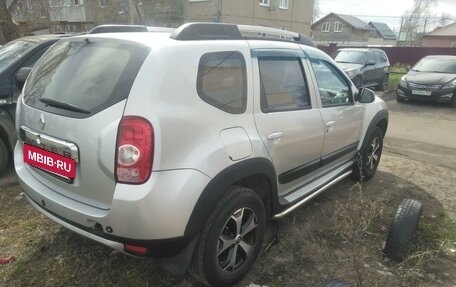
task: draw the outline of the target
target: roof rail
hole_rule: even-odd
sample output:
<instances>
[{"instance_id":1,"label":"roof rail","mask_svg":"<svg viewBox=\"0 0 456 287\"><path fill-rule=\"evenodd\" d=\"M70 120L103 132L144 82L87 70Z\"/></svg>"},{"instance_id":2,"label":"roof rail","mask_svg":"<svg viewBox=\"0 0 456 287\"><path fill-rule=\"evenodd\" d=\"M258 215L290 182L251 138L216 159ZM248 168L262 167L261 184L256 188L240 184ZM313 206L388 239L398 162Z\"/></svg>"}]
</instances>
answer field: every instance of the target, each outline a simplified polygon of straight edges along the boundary
<instances>
[{"instance_id":1,"label":"roof rail","mask_svg":"<svg viewBox=\"0 0 456 287\"><path fill-rule=\"evenodd\" d=\"M217 23L212 23L201 22L197 23L191 23L183 24L172 33L171 38L177 40L239 40L243 38L239 30L237 25L233 24Z\"/></svg>"},{"instance_id":2,"label":"roof rail","mask_svg":"<svg viewBox=\"0 0 456 287\"><path fill-rule=\"evenodd\" d=\"M230 40L251 39L270 40L294 42L314 47L316 46L309 37L295 32L268 27L247 25L240 25L224 23L187 23L175 30L170 37L176 40Z\"/></svg>"},{"instance_id":3,"label":"roof rail","mask_svg":"<svg viewBox=\"0 0 456 287\"><path fill-rule=\"evenodd\" d=\"M125 32L166 32L170 33L174 31L175 30L174 28L158 27L153 27L141 25L118 25L110 24L108 25L102 25L95 27L89 31L88 30L88 34L108 33Z\"/></svg>"}]
</instances>

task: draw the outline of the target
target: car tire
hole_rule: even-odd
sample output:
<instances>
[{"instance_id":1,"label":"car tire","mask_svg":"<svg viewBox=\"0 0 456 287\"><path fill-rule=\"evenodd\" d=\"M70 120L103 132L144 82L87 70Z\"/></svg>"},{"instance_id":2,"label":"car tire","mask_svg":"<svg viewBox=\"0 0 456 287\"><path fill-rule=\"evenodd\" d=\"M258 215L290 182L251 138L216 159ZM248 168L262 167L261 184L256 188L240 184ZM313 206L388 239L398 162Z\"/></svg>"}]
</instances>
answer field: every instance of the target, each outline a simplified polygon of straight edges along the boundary
<instances>
[{"instance_id":1,"label":"car tire","mask_svg":"<svg viewBox=\"0 0 456 287\"><path fill-rule=\"evenodd\" d=\"M455 93L452 98L452 100L450 104L453 108L456 108L456 93Z\"/></svg>"},{"instance_id":2,"label":"car tire","mask_svg":"<svg viewBox=\"0 0 456 287\"><path fill-rule=\"evenodd\" d=\"M356 285L346 283L343 281L342 280L333 278L334 279L328 279L323 282L319 287L353 287Z\"/></svg>"},{"instance_id":3,"label":"car tire","mask_svg":"<svg viewBox=\"0 0 456 287\"><path fill-rule=\"evenodd\" d=\"M389 80L389 75L387 74L385 74L382 78L380 83L378 83L377 88L380 91L385 91L387 89Z\"/></svg>"},{"instance_id":4,"label":"car tire","mask_svg":"<svg viewBox=\"0 0 456 287\"><path fill-rule=\"evenodd\" d=\"M361 76L356 76L352 81L355 86L355 87L359 89L362 85L363 84L363 80L362 80Z\"/></svg>"},{"instance_id":5,"label":"car tire","mask_svg":"<svg viewBox=\"0 0 456 287\"><path fill-rule=\"evenodd\" d=\"M419 201L412 199L404 199L399 206L389 229L385 245L384 252L387 256L396 261L401 262L407 258L413 237L418 227L420 218L423 210L423 204Z\"/></svg>"},{"instance_id":6,"label":"car tire","mask_svg":"<svg viewBox=\"0 0 456 287\"><path fill-rule=\"evenodd\" d=\"M8 162L9 157L9 153L7 148L5 144L1 138L0 140L0 176L3 174L6 169Z\"/></svg>"},{"instance_id":7,"label":"car tire","mask_svg":"<svg viewBox=\"0 0 456 287\"><path fill-rule=\"evenodd\" d=\"M406 102L405 101L405 99L404 98L397 95L396 96L396 101L402 103Z\"/></svg>"},{"instance_id":8,"label":"car tire","mask_svg":"<svg viewBox=\"0 0 456 287\"><path fill-rule=\"evenodd\" d=\"M360 159L354 166L352 175L354 179L359 180L368 180L372 178L376 171L381 157L383 146L383 139L384 135L382 130L376 126L369 136L368 141L365 145L361 151L360 155Z\"/></svg>"},{"instance_id":9,"label":"car tire","mask_svg":"<svg viewBox=\"0 0 456 287\"><path fill-rule=\"evenodd\" d=\"M247 188L236 186L232 186L218 202L208 219L201 234L195 250L189 272L198 281L209 286L228 286L238 281L248 272L255 261L263 242L266 226L266 212L262 201L255 192Z\"/></svg>"}]
</instances>

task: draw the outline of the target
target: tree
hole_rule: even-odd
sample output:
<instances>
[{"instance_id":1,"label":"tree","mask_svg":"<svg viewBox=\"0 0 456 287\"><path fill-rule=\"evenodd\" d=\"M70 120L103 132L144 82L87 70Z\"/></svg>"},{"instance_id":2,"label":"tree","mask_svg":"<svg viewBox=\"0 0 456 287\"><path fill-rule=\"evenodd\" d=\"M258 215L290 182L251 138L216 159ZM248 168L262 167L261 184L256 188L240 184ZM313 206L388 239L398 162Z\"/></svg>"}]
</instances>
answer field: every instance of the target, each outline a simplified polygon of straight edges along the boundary
<instances>
[{"instance_id":1,"label":"tree","mask_svg":"<svg viewBox=\"0 0 456 287\"><path fill-rule=\"evenodd\" d=\"M451 15L448 13L444 13L446 12L442 13L439 19L438 23L439 27L443 27L446 26L451 18Z\"/></svg>"},{"instance_id":2,"label":"tree","mask_svg":"<svg viewBox=\"0 0 456 287\"><path fill-rule=\"evenodd\" d=\"M315 23L319 17L321 10L320 12L319 2L318 0L314 0L313 12L312 17L312 23Z\"/></svg>"},{"instance_id":3,"label":"tree","mask_svg":"<svg viewBox=\"0 0 456 287\"><path fill-rule=\"evenodd\" d=\"M414 0L414 4L411 12L407 11L406 13L410 12L410 16L404 16L402 20L401 29L401 33L405 33L404 40L407 41L409 46L416 45L418 44L419 36L422 32L425 33L428 25L430 16L431 8L435 7L438 3L438 0Z\"/></svg>"},{"instance_id":4,"label":"tree","mask_svg":"<svg viewBox=\"0 0 456 287\"><path fill-rule=\"evenodd\" d=\"M0 0L0 33L1 33L3 37L0 37L0 42L3 38L4 43L0 43L1 44L3 44L19 37L19 34L17 30L17 26L13 23L11 14L7 8L6 3L6 1L2 0Z\"/></svg>"}]
</instances>

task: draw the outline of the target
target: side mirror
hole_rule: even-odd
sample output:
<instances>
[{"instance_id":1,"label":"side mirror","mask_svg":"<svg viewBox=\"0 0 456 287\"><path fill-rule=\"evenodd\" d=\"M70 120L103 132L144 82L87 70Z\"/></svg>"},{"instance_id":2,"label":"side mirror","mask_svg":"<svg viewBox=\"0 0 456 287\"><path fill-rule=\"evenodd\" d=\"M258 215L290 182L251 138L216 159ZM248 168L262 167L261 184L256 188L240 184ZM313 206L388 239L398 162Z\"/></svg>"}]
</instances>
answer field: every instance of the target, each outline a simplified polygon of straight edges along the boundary
<instances>
[{"instance_id":1,"label":"side mirror","mask_svg":"<svg viewBox=\"0 0 456 287\"><path fill-rule=\"evenodd\" d=\"M25 67L21 68L16 72L15 77L16 82L19 89L23 89L22 88L26 80L32 69L33 68L28 67Z\"/></svg>"},{"instance_id":2,"label":"side mirror","mask_svg":"<svg viewBox=\"0 0 456 287\"><path fill-rule=\"evenodd\" d=\"M360 104L361 103L370 103L374 102L375 98L375 92L369 89L365 88L360 88L358 92L359 94L358 96Z\"/></svg>"},{"instance_id":3,"label":"side mirror","mask_svg":"<svg viewBox=\"0 0 456 287\"><path fill-rule=\"evenodd\" d=\"M411 68L411 66L409 65L405 67L405 70L408 72Z\"/></svg>"},{"instance_id":4,"label":"side mirror","mask_svg":"<svg viewBox=\"0 0 456 287\"><path fill-rule=\"evenodd\" d=\"M373 60L368 60L369 61L365 64L368 66L373 65L375 65L375 61Z\"/></svg>"}]
</instances>

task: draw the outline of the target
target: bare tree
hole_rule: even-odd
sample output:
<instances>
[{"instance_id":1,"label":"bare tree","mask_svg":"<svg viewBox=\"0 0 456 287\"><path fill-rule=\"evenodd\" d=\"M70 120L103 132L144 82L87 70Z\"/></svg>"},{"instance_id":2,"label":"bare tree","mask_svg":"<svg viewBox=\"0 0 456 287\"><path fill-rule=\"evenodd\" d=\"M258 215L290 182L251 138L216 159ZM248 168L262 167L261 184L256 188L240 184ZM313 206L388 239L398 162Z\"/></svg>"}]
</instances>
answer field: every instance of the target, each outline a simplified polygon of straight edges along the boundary
<instances>
[{"instance_id":1,"label":"bare tree","mask_svg":"<svg viewBox=\"0 0 456 287\"><path fill-rule=\"evenodd\" d=\"M447 25L448 24L450 19L451 19L451 14L447 13L443 12L445 13L442 13L439 19L438 23L439 27L443 27Z\"/></svg>"},{"instance_id":2,"label":"bare tree","mask_svg":"<svg viewBox=\"0 0 456 287\"><path fill-rule=\"evenodd\" d=\"M2 0L1 2L0 0L0 34L1 32L3 37L0 37L0 40L3 39L5 43L17 38L19 37L19 34L17 30L17 26L13 23L11 14L7 8L6 3L7 2Z\"/></svg>"},{"instance_id":3,"label":"bare tree","mask_svg":"<svg viewBox=\"0 0 456 287\"><path fill-rule=\"evenodd\" d=\"M428 27L431 10L434 7L438 4L438 0L414 0L414 4L409 16L406 16L402 19L401 32L405 33L405 41L407 41L409 46L413 46L418 45L419 39L419 35L426 32L426 28Z\"/></svg>"},{"instance_id":4,"label":"bare tree","mask_svg":"<svg viewBox=\"0 0 456 287\"><path fill-rule=\"evenodd\" d=\"M313 12L312 17L312 23L315 23L320 16L321 11L320 10L319 4L319 0L314 0Z\"/></svg>"}]
</instances>

